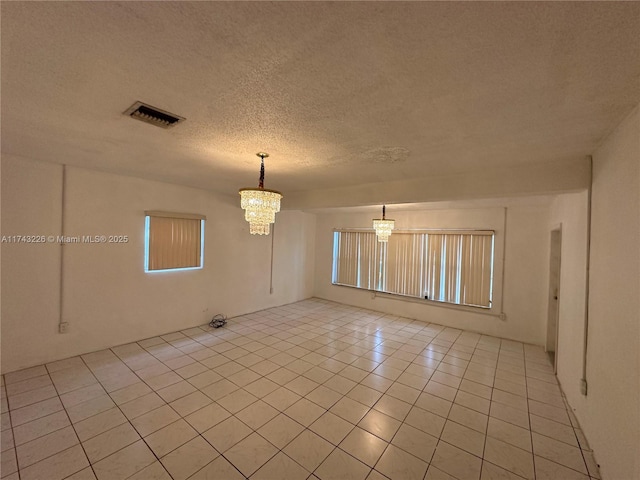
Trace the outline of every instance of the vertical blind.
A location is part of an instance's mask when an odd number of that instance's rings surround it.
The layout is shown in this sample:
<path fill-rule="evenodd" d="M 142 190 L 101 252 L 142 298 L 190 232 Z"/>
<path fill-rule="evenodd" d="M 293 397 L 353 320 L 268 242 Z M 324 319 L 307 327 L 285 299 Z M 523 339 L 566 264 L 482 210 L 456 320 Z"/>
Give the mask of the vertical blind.
<path fill-rule="evenodd" d="M 378 242 L 374 232 L 336 231 L 334 235 L 334 260 L 333 283 L 338 284 L 456 304 L 491 308 L 494 231 L 453 231 L 394 233 L 386 244 Z"/>
<path fill-rule="evenodd" d="M 367 232 L 349 232 L 350 234 L 345 236 L 334 246 L 338 252 L 337 261 L 334 260 L 334 277 L 339 278 L 341 283 L 362 288 L 371 290 L 376 289 L 378 279 L 380 275 L 379 269 L 380 261 L 380 250 L 377 246 L 377 239 L 375 235 Z"/>
<path fill-rule="evenodd" d="M 202 266 L 202 225 L 205 217 L 199 215 L 179 214 L 164 212 L 145 212 L 148 218 L 148 256 L 147 261 L 148 271 L 187 268 L 198 268 Z"/>

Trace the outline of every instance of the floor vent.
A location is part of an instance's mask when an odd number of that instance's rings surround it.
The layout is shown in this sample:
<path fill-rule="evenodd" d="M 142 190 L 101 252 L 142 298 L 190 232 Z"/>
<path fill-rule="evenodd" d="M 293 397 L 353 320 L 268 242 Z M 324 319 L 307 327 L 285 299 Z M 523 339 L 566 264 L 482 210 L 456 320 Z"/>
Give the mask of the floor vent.
<path fill-rule="evenodd" d="M 140 102 L 135 102 L 131 107 L 124 112 L 124 114 L 141 121 L 163 128 L 169 128 L 185 120 L 185 118 L 179 116 Z"/>

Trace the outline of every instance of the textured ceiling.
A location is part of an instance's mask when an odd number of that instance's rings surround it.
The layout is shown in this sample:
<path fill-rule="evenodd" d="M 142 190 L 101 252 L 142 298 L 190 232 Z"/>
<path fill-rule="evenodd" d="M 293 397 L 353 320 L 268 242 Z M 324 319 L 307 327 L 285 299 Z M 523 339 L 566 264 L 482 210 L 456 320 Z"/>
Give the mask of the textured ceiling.
<path fill-rule="evenodd" d="M 588 155 L 640 100 L 640 4 L 636 2 L 332 2 L 1 2 L 2 153 L 201 187 L 226 193 L 257 184 L 259 162 L 254 152 L 268 151 L 266 187 L 292 192 L 572 160 Z M 185 122 L 167 131 L 129 118 L 123 113 L 136 99 L 187 118 Z"/>

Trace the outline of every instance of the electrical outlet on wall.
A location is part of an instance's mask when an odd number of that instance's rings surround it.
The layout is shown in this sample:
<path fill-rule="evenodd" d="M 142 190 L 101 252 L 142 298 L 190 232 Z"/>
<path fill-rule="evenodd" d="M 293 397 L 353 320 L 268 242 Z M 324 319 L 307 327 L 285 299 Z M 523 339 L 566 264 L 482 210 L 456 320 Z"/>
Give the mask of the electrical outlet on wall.
<path fill-rule="evenodd" d="M 69 323 L 67 322 L 61 322 L 59 325 L 59 333 L 67 333 L 69 328 Z"/>

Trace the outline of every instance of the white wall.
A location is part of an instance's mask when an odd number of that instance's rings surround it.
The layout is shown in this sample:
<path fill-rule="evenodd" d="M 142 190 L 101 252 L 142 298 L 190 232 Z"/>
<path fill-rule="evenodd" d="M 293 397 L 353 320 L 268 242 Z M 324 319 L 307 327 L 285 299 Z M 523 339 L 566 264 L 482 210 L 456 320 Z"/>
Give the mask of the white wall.
<path fill-rule="evenodd" d="M 587 206 L 588 196 L 586 191 L 581 193 L 560 195 L 554 201 L 551 208 L 549 231 L 560 226 L 562 231 L 561 265 L 560 280 L 560 297 L 558 321 L 557 368 L 557 375 L 570 404 L 575 411 L 579 409 L 585 398 L 580 392 L 580 381 L 583 375 L 584 335 L 585 317 L 586 273 L 587 225 Z"/>
<path fill-rule="evenodd" d="M 492 229 L 496 231 L 495 254 L 500 266 L 504 251 L 506 255 L 504 293 L 504 310 L 507 320 L 454 308 L 448 308 L 425 302 L 398 300 L 382 296 L 373 297 L 369 291 L 331 284 L 332 254 L 332 233 L 334 228 L 371 228 L 372 215 L 367 213 L 324 213 L 317 216 L 315 295 L 326 299 L 402 316 L 483 333 L 543 345 L 546 322 L 546 290 L 548 270 L 548 241 L 547 237 L 548 205 L 535 205 L 527 206 L 521 205 L 507 207 L 507 221 L 506 250 L 503 251 L 504 228 L 504 208 L 494 208 L 400 211 L 390 208 L 387 216 L 396 220 L 396 228 L 467 228 Z M 496 282 L 494 289 L 494 313 L 500 313 L 502 273 L 501 267 L 495 270 Z"/>
<path fill-rule="evenodd" d="M 593 155 L 594 165 L 593 179 L 589 319 L 587 374 L 588 394 L 575 412 L 593 448 L 604 480 L 640 479 L 640 228 L 640 114 L 637 108 L 626 118 Z"/>
<path fill-rule="evenodd" d="M 238 199 L 221 196 L 203 190 L 75 168 L 67 168 L 66 235 L 129 235 L 127 244 L 71 244 L 61 247 L 57 244 L 2 244 L 2 373 L 205 323 L 216 313 L 223 313 L 230 317 L 308 298 L 313 292 L 315 216 L 296 211 L 284 211 L 277 214 L 274 249 L 273 295 L 269 290 L 271 237 L 250 236 Z M 2 160 L 2 235 L 60 235 L 62 166 L 4 156 Z M 144 210 L 161 210 L 203 214 L 207 216 L 205 235 L 205 265 L 204 270 L 149 274 L 143 272 Z M 57 334 L 59 311 L 60 248 L 64 248 L 64 320 L 70 323 L 69 334 Z"/>
<path fill-rule="evenodd" d="M 347 207 L 385 203 L 392 204 L 434 202 L 456 200 L 469 200 L 516 197 L 521 196 L 564 193 L 570 191 L 580 191 L 588 188 L 590 171 L 588 160 L 584 157 L 575 159 L 530 165 L 523 165 L 507 168 L 502 167 L 447 175 L 437 175 L 425 177 L 356 185 L 326 189 L 292 192 L 288 196 L 289 208 L 308 209 Z"/>

